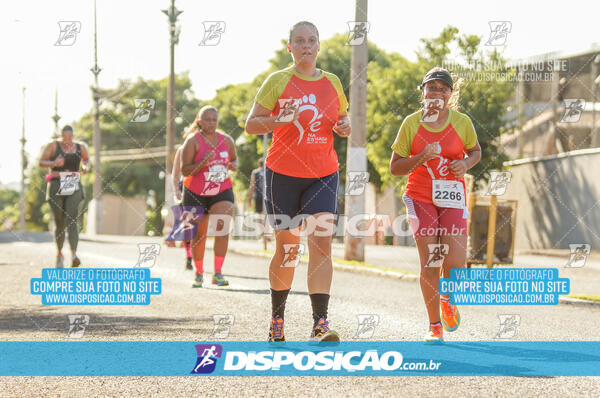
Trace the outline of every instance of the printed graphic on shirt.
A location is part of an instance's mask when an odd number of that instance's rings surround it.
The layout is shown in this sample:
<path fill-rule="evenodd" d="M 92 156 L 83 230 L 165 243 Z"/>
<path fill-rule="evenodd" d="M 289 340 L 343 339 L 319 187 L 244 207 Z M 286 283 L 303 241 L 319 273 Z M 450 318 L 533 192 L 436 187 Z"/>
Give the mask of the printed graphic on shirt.
<path fill-rule="evenodd" d="M 284 124 L 273 131 L 273 140 L 266 159 L 266 165 L 274 171 L 286 175 L 309 178 L 322 177 L 333 173 L 338 169 L 337 156 L 333 147 L 333 128 L 341 115 L 346 113 L 348 105 L 340 80 L 334 75 L 322 70 L 319 76 L 311 78 L 300 75 L 290 67 L 271 74 L 263 84 L 256 97 L 256 102 L 267 109 L 271 110 L 271 114 Z M 291 123 L 295 116 L 296 111 L 298 115 L 297 120 Z"/>

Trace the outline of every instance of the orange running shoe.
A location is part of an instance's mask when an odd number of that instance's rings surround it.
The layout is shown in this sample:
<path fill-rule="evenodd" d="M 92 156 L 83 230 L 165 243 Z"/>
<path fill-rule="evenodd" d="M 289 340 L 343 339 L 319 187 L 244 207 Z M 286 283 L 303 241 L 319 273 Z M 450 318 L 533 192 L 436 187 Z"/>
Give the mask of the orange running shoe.
<path fill-rule="evenodd" d="M 443 334 L 443 328 L 441 324 L 438 323 L 433 325 L 430 324 L 429 330 L 427 334 L 425 335 L 424 339 L 424 343 L 427 344 L 439 344 L 444 343 Z"/>
<path fill-rule="evenodd" d="M 446 300 L 441 298 L 440 300 L 441 316 L 441 322 L 443 329 L 449 332 L 453 332 L 459 327 L 460 323 L 460 314 L 456 305 L 451 305 L 450 300 Z"/>

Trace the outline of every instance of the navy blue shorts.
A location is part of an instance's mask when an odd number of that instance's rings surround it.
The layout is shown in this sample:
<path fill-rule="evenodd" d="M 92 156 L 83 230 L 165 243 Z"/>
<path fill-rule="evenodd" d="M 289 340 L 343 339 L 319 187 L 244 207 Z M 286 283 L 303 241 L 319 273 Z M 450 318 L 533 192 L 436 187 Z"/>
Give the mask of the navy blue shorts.
<path fill-rule="evenodd" d="M 337 214 L 337 196 L 339 176 L 338 172 L 319 178 L 303 178 L 284 175 L 273 171 L 265 166 L 265 206 L 271 226 L 275 229 L 292 229 L 301 225 L 303 219 L 311 215 L 323 212 Z"/>

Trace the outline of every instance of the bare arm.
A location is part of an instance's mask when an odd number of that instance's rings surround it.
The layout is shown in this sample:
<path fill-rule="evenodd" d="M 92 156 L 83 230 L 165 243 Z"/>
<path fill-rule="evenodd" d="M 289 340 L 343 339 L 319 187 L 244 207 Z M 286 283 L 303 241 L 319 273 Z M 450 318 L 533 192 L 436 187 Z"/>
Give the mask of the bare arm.
<path fill-rule="evenodd" d="M 84 143 L 80 143 L 81 149 L 82 158 L 81 159 L 82 163 L 81 165 L 82 171 L 85 175 L 89 170 L 89 153 L 87 147 Z"/>
<path fill-rule="evenodd" d="M 39 166 L 46 168 L 59 167 L 64 164 L 64 158 L 61 156 L 54 160 L 49 159 L 56 150 L 56 142 L 51 142 L 53 143 L 48 144 L 43 151 L 39 162 Z"/>
<path fill-rule="evenodd" d="M 171 170 L 172 180 L 173 186 L 177 189 L 181 175 L 181 156 L 182 148 L 184 147 L 180 147 L 176 152 L 174 157 L 172 171 Z"/>
<path fill-rule="evenodd" d="M 392 175 L 396 176 L 407 175 L 409 174 L 418 167 L 429 160 L 434 158 L 436 155 L 437 144 L 428 144 L 423 151 L 416 155 L 408 158 L 402 157 L 395 152 L 392 153 L 389 168 Z"/>
<path fill-rule="evenodd" d="M 235 143 L 232 137 L 228 135 L 226 135 L 226 141 L 228 146 L 229 154 L 229 162 L 228 169 L 233 170 L 231 171 L 236 171 L 238 167 L 237 155 L 235 145 Z"/>
<path fill-rule="evenodd" d="M 186 141 L 183 148 L 181 158 L 181 174 L 184 176 L 191 176 L 196 174 L 200 172 L 216 154 L 211 150 L 206 153 L 201 161 L 194 163 L 194 159 L 197 150 L 196 145 L 197 141 L 194 135 L 191 135 Z"/>
<path fill-rule="evenodd" d="M 245 128 L 246 132 L 251 135 L 257 135 L 269 133 L 275 129 L 290 123 L 292 123 L 297 120 L 299 116 L 299 112 L 296 111 L 294 118 L 291 122 L 276 122 L 276 116 L 273 117 L 269 116 L 272 111 L 257 103 L 254 103 L 253 107 L 246 121 Z"/>

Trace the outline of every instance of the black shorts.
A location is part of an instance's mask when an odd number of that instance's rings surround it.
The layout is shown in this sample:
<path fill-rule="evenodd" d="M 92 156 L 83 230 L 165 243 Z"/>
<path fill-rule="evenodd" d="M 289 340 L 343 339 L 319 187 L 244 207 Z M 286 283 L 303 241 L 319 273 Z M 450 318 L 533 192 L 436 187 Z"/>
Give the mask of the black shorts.
<path fill-rule="evenodd" d="M 216 195 L 212 196 L 202 196 L 198 195 L 184 187 L 183 193 L 183 197 L 182 206 L 202 206 L 204 209 L 204 214 L 208 214 L 211 206 L 218 202 L 223 201 L 228 201 L 234 204 L 234 196 L 233 191 L 231 188 L 224 191 Z"/>
<path fill-rule="evenodd" d="M 289 176 L 277 173 L 265 166 L 265 204 L 270 224 L 276 229 L 292 229 L 301 225 L 303 219 L 313 214 L 324 212 L 337 214 L 337 196 L 339 177 L 338 172 L 319 178 L 302 178 Z"/>
<path fill-rule="evenodd" d="M 263 211 L 263 198 L 262 196 L 260 197 L 255 197 L 253 198 L 254 202 L 255 212 L 258 213 L 262 213 Z"/>

